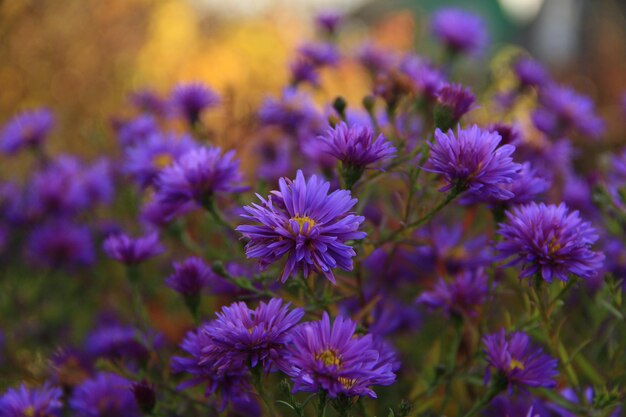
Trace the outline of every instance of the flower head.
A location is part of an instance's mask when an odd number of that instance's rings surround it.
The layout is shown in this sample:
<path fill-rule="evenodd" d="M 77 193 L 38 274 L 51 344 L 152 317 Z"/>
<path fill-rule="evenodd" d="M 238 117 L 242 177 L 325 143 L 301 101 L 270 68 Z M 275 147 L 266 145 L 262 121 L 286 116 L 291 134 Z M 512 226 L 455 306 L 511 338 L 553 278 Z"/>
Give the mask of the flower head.
<path fill-rule="evenodd" d="M 159 130 L 157 123 L 154 117 L 150 115 L 141 115 L 136 118 L 126 122 L 122 122 L 116 132 L 120 143 L 123 147 L 134 146 L 142 143 L 148 140 L 153 135 L 158 134 Z"/>
<path fill-rule="evenodd" d="M 25 147 L 39 147 L 43 142 L 54 125 L 54 118 L 51 112 L 44 108 L 40 109 L 25 111 L 14 116 L 4 127 L 0 135 L 0 150 L 6 154 L 12 154 Z"/>
<path fill-rule="evenodd" d="M 141 413 L 138 407 L 131 389 L 131 381 L 112 373 L 101 372 L 97 374 L 92 378 L 85 381 L 75 389 L 69 402 L 70 407 L 77 417 L 106 417 L 113 416 L 140 417 Z"/>
<path fill-rule="evenodd" d="M 200 82 L 190 82 L 177 85 L 171 93 L 171 99 L 172 105 L 175 111 L 182 116 L 192 125 L 196 123 L 200 118 L 201 113 L 206 109 L 217 106 L 220 102 L 220 98 L 218 94 Z"/>
<path fill-rule="evenodd" d="M 267 303 L 261 302 L 257 308 L 252 310 L 244 302 L 238 302 L 222 308 L 221 312 L 217 314 L 217 319 L 209 323 L 204 329 L 210 341 L 202 350 L 204 360 L 210 362 L 221 372 L 226 372 L 233 367 L 249 366 L 254 367 L 261 364 L 266 372 L 278 369 L 284 369 L 288 364 L 285 359 L 287 345 L 290 341 L 293 328 L 297 325 L 304 314 L 304 309 L 289 309 L 289 303 L 283 303 L 282 299 L 274 298 Z"/>
<path fill-rule="evenodd" d="M 16 388 L 9 388 L 0 398 L 0 417 L 56 417 L 61 415 L 62 407 L 62 390 L 47 383 L 38 388 L 28 388 L 23 384 Z"/>
<path fill-rule="evenodd" d="M 148 350 L 142 340 L 139 332 L 131 326 L 124 326 L 114 323 L 107 323 L 92 331 L 87 337 L 85 341 L 85 350 L 93 359 L 101 357 L 115 359 L 127 359 L 140 361 L 147 358 L 148 354 Z"/>
<path fill-rule="evenodd" d="M 557 368 L 557 361 L 548 355 L 543 353 L 542 349 L 531 346 L 528 335 L 522 332 L 512 332 L 507 339 L 504 328 L 498 332 L 484 337 L 483 341 L 488 364 L 486 380 L 490 379 L 492 370 L 497 373 L 497 377 L 502 379 L 510 390 L 515 387 L 540 387 L 551 388 L 556 385 L 554 378 L 558 373 Z"/>
<path fill-rule="evenodd" d="M 442 309 L 446 315 L 464 315 L 475 316 L 477 313 L 476 309 L 485 301 L 487 294 L 488 286 L 487 284 L 488 280 L 487 276 L 482 269 L 471 271 L 464 271 L 458 274 L 452 282 L 447 282 L 440 278 L 432 291 L 428 291 L 424 292 L 418 297 L 417 302 L 426 306 L 431 309 Z"/>
<path fill-rule="evenodd" d="M 157 232 L 153 232 L 144 236 L 136 238 L 132 238 L 123 233 L 112 234 L 103 242 L 103 249 L 109 257 L 119 262 L 127 264 L 134 264 L 142 262 L 163 252 L 164 248 L 159 241 L 159 237 Z"/>
<path fill-rule="evenodd" d="M 286 255 L 287 259 L 281 278 L 284 283 L 290 275 L 302 270 L 306 276 L 313 271 L 324 274 L 332 283 L 336 282 L 332 270 L 337 267 L 347 271 L 353 270 L 352 259 L 356 253 L 345 241 L 363 239 L 367 233 L 358 230 L 365 218 L 348 213 L 358 200 L 351 198 L 350 191 L 338 190 L 328 194 L 330 184 L 320 180 L 314 175 L 307 180 L 299 169 L 295 181 L 284 178 L 279 179 L 279 191 L 273 191 L 267 200 L 259 196 L 262 203 L 244 207 L 244 218 L 260 223 L 259 225 L 242 225 L 236 229 L 250 240 L 246 246 L 246 254 L 248 258 L 258 258 L 261 265 L 266 266 L 277 261 Z"/>
<path fill-rule="evenodd" d="M 373 130 L 367 125 L 354 125 L 348 126 L 345 122 L 341 122 L 333 128 L 330 128 L 325 136 L 318 137 L 326 144 L 326 151 L 348 166 L 351 166 L 364 168 L 381 161 L 387 160 L 395 156 L 396 150 L 392 143 L 381 134 L 375 139 Z"/>
<path fill-rule="evenodd" d="M 219 147 L 200 147 L 191 150 L 184 154 L 171 165 L 163 170 L 159 176 L 157 182 L 158 186 L 157 199 L 163 204 L 181 208 L 190 204 L 198 206 L 207 205 L 216 193 L 225 192 L 234 192 L 243 189 L 236 184 L 242 181 L 242 176 L 239 170 L 239 160 L 234 159 L 235 151 L 230 151 L 223 154 Z"/>
<path fill-rule="evenodd" d="M 592 278 L 603 265 L 604 254 L 591 250 L 591 246 L 599 238 L 590 223 L 581 220 L 578 211 L 570 212 L 563 202 L 560 206 L 531 203 L 526 205 L 514 207 L 506 213 L 508 221 L 499 225 L 498 233 L 502 236 L 502 240 L 495 248 L 501 252 L 501 258 L 514 258 L 506 265 L 523 264 L 520 279 L 539 273 L 543 279 L 550 283 L 554 277 L 567 282 L 569 273 L 584 278 Z"/>
<path fill-rule="evenodd" d="M 340 58 L 339 52 L 333 44 L 329 43 L 312 43 L 308 42 L 299 47 L 298 51 L 299 55 L 314 66 L 316 67 L 331 66 L 336 66 Z"/>
<path fill-rule="evenodd" d="M 330 35 L 334 35 L 344 19 L 343 15 L 335 11 L 325 11 L 318 14 L 315 18 L 315 22 L 316 26 Z"/>
<path fill-rule="evenodd" d="M 325 390 L 329 397 L 334 398 L 341 394 L 348 396 L 365 396 L 376 397 L 375 392 L 370 387 L 374 385 L 390 385 L 395 381 L 394 366 L 394 355 L 389 355 L 389 351 L 381 352 L 371 335 L 355 336 L 356 324 L 351 320 L 337 317 L 331 327 L 329 315 L 325 313 L 320 321 L 304 323 L 295 330 L 288 359 L 291 366 L 285 371 L 294 381 L 293 391 L 315 392 Z"/>
<path fill-rule="evenodd" d="M 449 84 L 442 87 L 439 91 L 437 97 L 437 105 L 435 108 L 435 118 L 436 124 L 440 129 L 445 130 L 449 129 L 458 123 L 463 115 L 470 111 L 476 99 L 470 89 L 459 84 Z"/>
<path fill-rule="evenodd" d="M 203 260 L 197 257 L 191 257 L 180 263 L 174 263 L 174 273 L 165 280 L 166 285 L 183 295 L 192 296 L 200 294 L 202 290 L 206 287 L 211 279 L 214 275 L 213 271 L 206 264 Z"/>
<path fill-rule="evenodd" d="M 443 175 L 447 183 L 440 191 L 446 191 L 453 188 L 500 199 L 508 199 L 514 196 L 511 192 L 501 187 L 502 184 L 512 183 L 522 166 L 513 162 L 511 155 L 516 148 L 511 144 L 499 146 L 501 138 L 498 134 L 481 129 L 474 125 L 467 129 L 458 128 L 456 137 L 453 131 L 449 130 L 447 134 L 438 129 L 435 133 L 435 142 L 430 144 L 431 149 L 430 162 L 432 167 L 431 171 Z"/>
<path fill-rule="evenodd" d="M 444 8 L 437 11 L 432 18 L 432 30 L 434 34 L 446 47 L 450 51 L 454 53 L 460 53 L 475 54 L 480 52 L 486 45 L 488 40 L 488 36 L 485 23 L 482 18 L 475 14 L 461 9 L 453 8 Z"/>
<path fill-rule="evenodd" d="M 209 336 L 210 330 L 204 326 L 200 327 L 197 331 L 192 331 L 188 333 L 180 346 L 188 355 L 172 357 L 171 366 L 173 371 L 177 373 L 184 373 L 192 377 L 180 384 L 177 388 L 181 390 L 199 385 L 206 384 L 205 396 L 210 396 L 217 393 L 221 395 L 220 409 L 224 409 L 230 400 L 234 404 L 251 401 L 248 394 L 251 390 L 248 369 L 242 364 L 238 367 L 231 366 L 227 372 L 219 372 L 212 362 L 204 360 L 203 348 L 211 343 Z"/>
<path fill-rule="evenodd" d="M 67 221 L 56 221 L 39 226 L 30 236 L 28 243 L 28 252 L 31 259 L 38 264 L 43 266 L 55 268 L 66 268 L 78 266 L 86 266 L 90 265 L 95 261 L 95 257 L 91 233 L 87 227 L 74 224 Z"/>
<path fill-rule="evenodd" d="M 515 73 L 518 78 L 519 82 L 522 87 L 540 87 L 546 84 L 550 81 L 550 77 L 546 70 L 539 62 L 527 57 L 521 57 L 514 63 L 513 68 Z"/>
<path fill-rule="evenodd" d="M 275 125 L 279 126 L 287 132 L 293 134 L 306 127 L 319 117 L 313 105 L 310 95 L 293 88 L 285 88 L 280 98 L 266 98 L 259 109 L 258 114 L 260 121 L 264 125 Z"/>
<path fill-rule="evenodd" d="M 594 104 L 590 98 L 577 92 L 570 88 L 554 84 L 550 84 L 542 88 L 539 95 L 539 101 L 542 106 L 532 114 L 533 123 L 539 130 L 553 138 L 559 138 L 572 131 L 595 138 L 599 137 L 605 130 L 604 121 L 595 113 Z"/>

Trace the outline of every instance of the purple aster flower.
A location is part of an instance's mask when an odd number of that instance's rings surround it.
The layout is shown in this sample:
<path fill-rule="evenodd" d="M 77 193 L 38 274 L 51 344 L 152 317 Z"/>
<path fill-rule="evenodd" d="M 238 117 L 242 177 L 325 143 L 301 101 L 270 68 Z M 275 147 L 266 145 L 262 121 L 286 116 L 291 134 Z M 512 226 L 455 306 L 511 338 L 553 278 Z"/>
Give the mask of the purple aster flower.
<path fill-rule="evenodd" d="M 106 159 L 101 159 L 91 163 L 83 168 L 78 178 L 79 183 L 82 192 L 85 196 L 88 206 L 92 206 L 98 203 L 108 204 L 112 201 L 115 194 L 115 190 L 112 173 L 113 168 L 110 161 Z"/>
<path fill-rule="evenodd" d="M 357 254 L 345 241 L 363 239 L 367 233 L 358 230 L 365 217 L 347 213 L 357 202 L 347 190 L 336 190 L 329 194 L 330 183 L 319 180 L 314 174 L 307 182 L 299 169 L 295 181 L 284 178 L 279 179 L 279 191 L 273 191 L 267 200 L 259 196 L 261 203 L 243 207 L 246 213 L 241 216 L 260 225 L 243 225 L 236 228 L 249 240 L 246 249 L 247 258 L 258 258 L 262 267 L 276 262 L 287 254 L 287 259 L 280 281 L 285 282 L 287 278 L 301 270 L 306 278 L 313 271 L 324 274 L 331 282 L 335 283 L 335 278 L 331 269 L 338 267 L 349 272 L 353 267 L 352 258 Z"/>
<path fill-rule="evenodd" d="M 154 117 L 150 115 L 141 115 L 136 118 L 126 122 L 122 122 L 121 126 L 116 131 L 120 144 L 124 147 L 134 146 L 147 141 L 152 136 L 159 133 L 159 128 Z"/>
<path fill-rule="evenodd" d="M 48 135 L 54 124 L 54 118 L 51 112 L 44 108 L 40 109 L 25 111 L 14 116 L 4 127 L 0 135 L 0 150 L 6 154 L 13 154 L 25 147 L 30 147 L 37 148 L 42 144 Z"/>
<path fill-rule="evenodd" d="M 502 237 L 502 241 L 495 248 L 500 251 L 502 259 L 514 257 L 506 266 L 523 263 L 520 279 L 538 274 L 549 283 L 555 277 L 563 281 L 568 281 L 568 274 L 572 274 L 585 278 L 593 277 L 602 266 L 605 255 L 591 250 L 591 246 L 599 237 L 589 222 L 584 222 L 580 217 L 578 211 L 570 212 L 563 202 L 560 206 L 531 203 L 526 205 L 515 207 L 506 213 L 509 222 L 500 224 L 498 232 Z"/>
<path fill-rule="evenodd" d="M 317 67 L 330 66 L 334 66 L 338 64 L 340 57 L 339 51 L 337 49 L 333 44 L 321 42 L 319 43 L 313 43 L 309 42 L 304 44 L 298 48 L 298 54 L 303 58 Z"/>
<path fill-rule="evenodd" d="M 519 164 L 513 162 L 511 155 L 516 148 L 509 144 L 500 146 L 501 137 L 497 134 L 479 128 L 475 125 L 465 129 L 458 127 L 456 137 L 451 129 L 447 134 L 438 129 L 435 133 L 435 143 L 429 143 L 431 148 L 430 163 L 432 167 L 429 171 L 442 174 L 448 184 L 439 190 L 446 191 L 454 188 L 458 191 L 470 190 L 470 192 L 500 199 L 508 199 L 514 196 L 511 192 L 502 188 L 501 185 L 513 182 L 521 168 Z"/>
<path fill-rule="evenodd" d="M 440 309 L 447 315 L 463 316 L 466 315 L 474 318 L 477 314 L 477 308 L 481 306 L 486 299 L 488 288 L 488 278 L 483 269 L 469 271 L 464 271 L 458 274 L 452 282 L 447 282 L 440 277 L 432 291 L 423 292 L 417 299 L 417 303 L 422 304 L 433 310 Z"/>
<path fill-rule="evenodd" d="M 326 11 L 318 14 L 315 18 L 315 22 L 316 26 L 330 35 L 334 35 L 337 31 L 338 27 L 340 26 L 344 19 L 343 15 L 335 11 Z"/>
<path fill-rule="evenodd" d="M 494 123 L 487 126 L 487 130 L 491 132 L 499 134 L 501 136 L 501 140 L 500 145 L 510 144 L 516 146 L 522 141 L 522 134 L 521 129 L 518 125 L 514 124 L 511 125 L 502 123 Z"/>
<path fill-rule="evenodd" d="M 28 240 L 28 254 L 30 259 L 37 264 L 42 266 L 54 268 L 69 268 L 77 266 L 86 266 L 90 265 L 95 261 L 95 257 L 91 233 L 87 227 L 81 226 L 65 221 L 55 221 L 38 227 L 33 231 Z"/>
<path fill-rule="evenodd" d="M 220 104 L 220 98 L 218 94 L 200 82 L 190 82 L 177 85 L 172 92 L 170 99 L 174 110 L 188 121 L 192 126 L 199 121 L 201 113 L 206 109 L 214 107 Z"/>
<path fill-rule="evenodd" d="M 396 60 L 396 57 L 386 49 L 377 46 L 371 43 L 365 43 L 357 50 L 357 58 L 360 64 L 366 68 L 373 75 L 388 71 L 394 64 Z"/>
<path fill-rule="evenodd" d="M 99 327 L 88 335 L 84 343 L 85 352 L 94 359 L 100 357 L 112 359 L 127 359 L 135 361 L 142 361 L 147 359 L 149 353 L 140 333 L 133 326 L 125 326 L 113 323 L 109 323 Z"/>
<path fill-rule="evenodd" d="M 235 151 L 230 151 L 223 154 L 219 147 L 199 147 L 184 154 L 171 165 L 162 171 L 157 181 L 158 188 L 157 199 L 163 204 L 178 207 L 209 206 L 216 193 L 236 192 L 243 190 L 237 184 L 242 181 L 242 176 L 239 170 L 239 160 L 234 159 Z"/>
<path fill-rule="evenodd" d="M 289 133 L 293 134 L 306 127 L 313 121 L 318 119 L 319 117 L 311 99 L 310 95 L 293 88 L 288 88 L 283 90 L 282 94 L 280 98 L 268 98 L 262 103 L 258 112 L 258 116 L 262 125 L 275 125 L 279 126 Z"/>
<path fill-rule="evenodd" d="M 304 310 L 298 308 L 290 310 L 289 303 L 283 304 L 282 299 L 274 298 L 267 303 L 261 302 L 257 308 L 252 311 L 244 302 L 238 302 L 222 308 L 221 313 L 217 313 L 217 319 L 209 323 L 202 331 L 206 332 L 210 343 L 204 346 L 202 350 L 204 361 L 210 362 L 221 372 L 226 372 L 234 366 L 236 370 L 243 365 L 253 367 L 260 365 L 267 372 L 285 368 L 290 364 L 285 358 L 287 347 L 290 341 L 293 328 L 297 325 L 304 314 Z"/>
<path fill-rule="evenodd" d="M 596 114 L 593 101 L 588 97 L 579 93 L 568 87 L 551 84 L 542 88 L 539 95 L 539 102 L 542 106 L 532 114 L 533 123 L 537 129 L 553 138 L 558 138 L 564 136 L 571 131 L 576 131 L 581 134 L 596 138 L 603 134 L 605 128 L 603 120 Z"/>
<path fill-rule="evenodd" d="M 199 295 L 212 279 L 214 279 L 215 274 L 207 264 L 201 259 L 197 257 L 191 257 L 182 262 L 174 263 L 174 273 L 169 276 L 165 281 L 166 285 L 184 296 L 192 296 Z"/>
<path fill-rule="evenodd" d="M 149 137 L 146 141 L 126 149 L 125 154 L 125 160 L 122 167 L 122 170 L 132 176 L 138 183 L 143 188 L 153 185 L 161 170 L 171 165 L 176 159 L 196 146 L 193 140 L 188 136 L 177 137 L 173 135 L 156 134 Z"/>
<path fill-rule="evenodd" d="M 420 93 L 427 101 L 431 102 L 436 100 L 442 87 L 446 84 L 446 79 L 442 72 L 437 68 L 426 58 L 408 53 L 404 58 L 400 64 L 400 71 L 408 76 L 416 91 Z"/>
<path fill-rule="evenodd" d="M 205 397 L 219 393 L 221 398 L 219 406 L 221 410 L 225 409 L 229 401 L 234 404 L 251 401 L 249 394 L 252 390 L 250 383 L 248 369 L 242 364 L 237 368 L 231 366 L 227 372 L 219 372 L 212 362 L 204 360 L 202 350 L 211 343 L 209 336 L 211 330 L 204 325 L 196 331 L 189 332 L 180 346 L 188 355 L 181 357 L 177 356 L 172 358 L 171 364 L 172 370 L 176 373 L 184 373 L 192 377 L 180 384 L 177 389 L 182 390 L 206 383 Z"/>
<path fill-rule="evenodd" d="M 489 196 L 485 196 L 480 193 L 467 192 L 461 199 L 462 204 L 486 203 L 491 208 L 501 207 L 505 208 L 538 200 L 549 188 L 551 182 L 538 175 L 536 171 L 529 162 L 524 162 L 517 178 L 511 183 L 501 185 L 502 188 L 513 194 L 511 198 L 506 200 L 502 200 Z"/>
<path fill-rule="evenodd" d="M 107 417 L 114 416 L 137 417 L 141 417 L 141 412 L 138 407 L 131 389 L 132 385 L 131 381 L 112 373 L 101 372 L 97 374 L 92 378 L 85 381 L 74 390 L 69 402 L 70 407 L 77 417 Z"/>
<path fill-rule="evenodd" d="M 152 90 L 146 89 L 143 89 L 132 92 L 129 96 L 129 101 L 139 110 L 157 117 L 167 116 L 170 110 L 169 103 Z"/>
<path fill-rule="evenodd" d="M 442 87 L 437 94 L 437 103 L 434 112 L 436 126 L 445 131 L 456 125 L 465 114 L 471 110 L 476 99 L 469 88 L 466 88 L 459 84 L 449 84 Z"/>
<path fill-rule="evenodd" d="M 479 53 L 486 47 L 488 40 L 488 36 L 486 28 L 486 24 L 481 17 L 475 14 L 461 9 L 453 8 L 442 8 L 433 15 L 431 21 L 433 34 L 440 40 L 451 53 L 458 53 L 475 54 Z"/>
<path fill-rule="evenodd" d="M 295 330 L 288 358 L 290 368 L 284 370 L 294 381 L 293 391 L 317 392 L 324 389 L 330 398 L 336 398 L 339 394 L 349 396 L 368 396 L 376 398 L 375 392 L 370 387 L 374 385 L 390 385 L 396 380 L 393 370 L 394 362 L 390 356 L 381 354 L 371 335 L 355 336 L 356 324 L 352 320 L 337 317 L 331 327 L 329 316 L 325 311 L 320 321 L 304 323 Z"/>
<path fill-rule="evenodd" d="M 160 254 L 165 250 L 159 241 L 159 236 L 157 232 L 152 232 L 143 236 L 136 238 L 132 238 L 123 233 L 113 234 L 106 238 L 103 244 L 103 248 L 106 254 L 112 259 L 125 264 L 137 264 Z"/>
<path fill-rule="evenodd" d="M 330 128 L 326 134 L 317 138 L 324 143 L 326 152 L 327 152 L 342 162 L 341 173 L 346 182 L 346 186 L 349 190 L 355 182 L 356 183 L 361 176 L 364 170 L 377 162 L 386 161 L 394 157 L 396 153 L 396 147 L 381 134 L 374 140 L 374 132 L 368 125 L 352 125 L 348 126 L 345 122 L 341 122 L 333 128 Z"/>
<path fill-rule="evenodd" d="M 530 343 L 529 336 L 522 332 L 512 332 L 507 339 L 506 330 L 502 329 L 498 332 L 490 335 L 486 335 L 483 339 L 487 361 L 489 365 L 486 371 L 485 380 L 487 384 L 492 372 L 496 372 L 496 383 L 502 383 L 511 390 L 515 387 L 521 388 L 532 387 L 538 387 L 553 388 L 556 384 L 553 378 L 558 374 L 557 367 L 557 360 L 543 353 L 542 349 L 533 347 Z"/>
<path fill-rule="evenodd" d="M 264 180 L 273 182 L 278 180 L 281 176 L 285 176 L 292 172 L 292 159 L 290 151 L 291 147 L 287 137 L 282 137 L 275 141 L 261 140 L 256 143 L 254 155 L 258 158 L 258 164 L 256 169 L 256 173 L 258 177 Z"/>
<path fill-rule="evenodd" d="M 543 66 L 536 60 L 526 57 L 521 57 L 514 63 L 513 68 L 515 73 L 518 78 L 521 87 L 541 87 L 550 82 L 550 76 Z"/>
<path fill-rule="evenodd" d="M 47 383 L 38 388 L 27 388 L 23 383 L 17 388 L 10 388 L 0 398 L 0 417 L 56 417 L 61 415 L 63 405 L 61 401 L 62 395 L 62 390 Z"/>
<path fill-rule="evenodd" d="M 310 61 L 306 59 L 301 58 L 297 58 L 291 62 L 289 66 L 291 77 L 291 82 L 293 86 L 308 82 L 313 86 L 318 87 L 320 83 L 319 78 L 318 68 Z"/>

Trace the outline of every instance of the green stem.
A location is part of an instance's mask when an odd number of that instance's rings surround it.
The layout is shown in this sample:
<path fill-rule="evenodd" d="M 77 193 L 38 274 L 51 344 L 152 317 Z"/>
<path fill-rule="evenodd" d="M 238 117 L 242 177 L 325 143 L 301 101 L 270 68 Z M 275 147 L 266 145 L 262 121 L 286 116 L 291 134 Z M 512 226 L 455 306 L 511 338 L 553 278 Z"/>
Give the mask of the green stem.
<path fill-rule="evenodd" d="M 133 308 L 138 319 L 140 328 L 148 335 L 150 328 L 149 319 L 141 292 L 140 283 L 140 277 L 139 270 L 137 265 L 128 265 L 126 269 L 128 278 L 132 288 Z"/>
<path fill-rule="evenodd" d="M 470 417 L 474 415 L 481 410 L 491 402 L 497 395 L 503 391 L 503 388 L 496 383 L 494 383 L 487 393 L 476 403 L 474 405 L 463 417 Z"/>
<path fill-rule="evenodd" d="M 327 395 L 325 391 L 321 390 L 318 395 L 317 417 L 325 417 L 326 412 L 327 400 Z"/>

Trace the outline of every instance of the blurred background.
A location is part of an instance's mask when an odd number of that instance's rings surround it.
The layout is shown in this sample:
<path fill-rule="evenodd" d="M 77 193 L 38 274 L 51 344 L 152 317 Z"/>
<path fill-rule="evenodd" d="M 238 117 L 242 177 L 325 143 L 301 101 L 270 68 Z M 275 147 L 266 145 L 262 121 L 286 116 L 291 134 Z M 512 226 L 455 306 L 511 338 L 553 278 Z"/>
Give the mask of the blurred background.
<path fill-rule="evenodd" d="M 427 17 L 434 8 L 446 5 L 458 5 L 480 13 L 489 23 L 491 46 L 487 55 L 466 65 L 476 67 L 476 71 L 489 67 L 510 44 L 520 46 L 549 66 L 556 78 L 591 96 L 609 125 L 608 140 L 621 141 L 623 132 L 615 131 L 616 121 L 624 117 L 619 110 L 620 97 L 626 86 L 626 0 L 483 0 L 461 1 L 420 0 L 0 0 L 0 124 L 21 109 L 42 105 L 50 106 L 59 118 L 52 143 L 54 150 L 78 151 L 91 155 L 114 145 L 115 141 L 109 127 L 111 116 L 125 113 L 128 91 L 147 87 L 166 94 L 177 81 L 202 80 L 226 96 L 232 112 L 243 114 L 252 110 L 266 94 L 277 93 L 288 80 L 287 65 L 289 57 L 300 42 L 314 37 L 313 16 L 320 11 L 332 10 L 344 12 L 348 19 L 341 33 L 341 45 L 348 49 L 368 38 L 384 46 L 402 51 L 416 48 L 422 53 L 435 49 L 429 45 Z M 367 85 L 360 73 L 347 64 L 324 79 L 322 91 L 316 92 L 325 98 L 339 94 L 361 100 Z"/>

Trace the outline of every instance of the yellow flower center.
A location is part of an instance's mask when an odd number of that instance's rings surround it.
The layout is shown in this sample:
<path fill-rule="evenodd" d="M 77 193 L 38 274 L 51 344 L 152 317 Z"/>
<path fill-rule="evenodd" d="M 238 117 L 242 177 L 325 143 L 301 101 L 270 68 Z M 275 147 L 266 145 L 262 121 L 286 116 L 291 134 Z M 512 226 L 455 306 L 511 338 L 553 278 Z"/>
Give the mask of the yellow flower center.
<path fill-rule="evenodd" d="M 159 169 L 163 169 L 169 166 L 173 161 L 173 159 L 171 155 L 167 153 L 161 153 L 156 155 L 152 158 L 152 162 L 153 166 Z"/>
<path fill-rule="evenodd" d="M 345 387 L 343 388 L 349 389 L 353 387 L 356 384 L 357 380 L 344 377 L 338 377 L 338 381 Z"/>
<path fill-rule="evenodd" d="M 552 254 L 557 251 L 561 248 L 561 244 L 558 241 L 557 237 L 556 236 L 552 238 L 548 244 L 548 249 L 550 254 Z"/>
<path fill-rule="evenodd" d="M 26 417 L 34 417 L 35 415 L 35 410 L 34 406 L 31 405 L 27 407 L 24 412 Z"/>
<path fill-rule="evenodd" d="M 525 368 L 524 364 L 520 361 L 515 359 L 511 359 L 511 361 L 509 367 L 511 371 L 517 369 L 522 370 L 526 369 Z"/>
<path fill-rule="evenodd" d="M 326 366 L 335 366 L 339 367 L 341 364 L 341 360 L 337 353 L 331 349 L 325 349 L 316 355 L 315 358 L 322 361 Z"/>
<path fill-rule="evenodd" d="M 301 216 L 297 215 L 291 219 L 298 223 L 299 227 L 299 233 L 303 233 L 304 225 L 308 224 L 307 232 L 311 232 L 309 231 L 317 224 L 314 220 L 307 216 Z"/>

